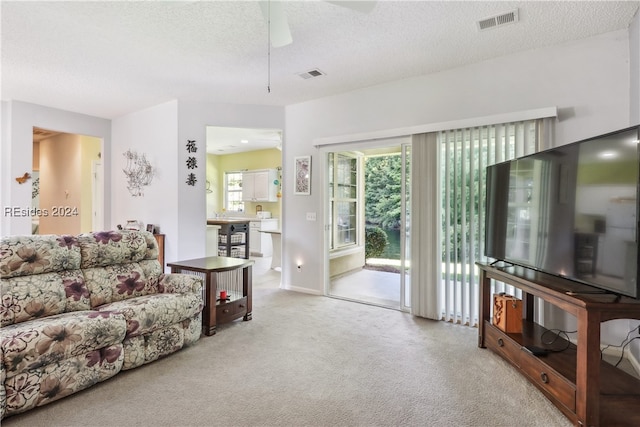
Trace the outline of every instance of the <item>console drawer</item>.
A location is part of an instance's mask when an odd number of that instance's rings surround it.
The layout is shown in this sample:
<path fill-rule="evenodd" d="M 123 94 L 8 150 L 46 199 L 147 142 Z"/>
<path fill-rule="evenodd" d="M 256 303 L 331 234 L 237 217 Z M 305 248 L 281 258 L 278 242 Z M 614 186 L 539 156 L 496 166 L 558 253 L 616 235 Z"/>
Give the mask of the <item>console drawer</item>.
<path fill-rule="evenodd" d="M 222 323 L 244 316 L 247 312 L 247 297 L 242 297 L 242 298 L 228 302 L 216 305 L 216 320 L 218 323 Z"/>
<path fill-rule="evenodd" d="M 510 339 L 501 331 L 487 321 L 485 324 L 485 346 L 491 349 L 503 357 L 516 366 L 520 366 L 519 358 L 522 352 L 521 350 L 521 346 Z"/>
<path fill-rule="evenodd" d="M 522 350 L 520 360 L 520 368 L 538 388 L 544 391 L 549 396 L 561 403 L 573 412 L 575 412 L 576 392 L 575 385 L 570 382 L 547 365 L 537 357 L 529 354 Z"/>

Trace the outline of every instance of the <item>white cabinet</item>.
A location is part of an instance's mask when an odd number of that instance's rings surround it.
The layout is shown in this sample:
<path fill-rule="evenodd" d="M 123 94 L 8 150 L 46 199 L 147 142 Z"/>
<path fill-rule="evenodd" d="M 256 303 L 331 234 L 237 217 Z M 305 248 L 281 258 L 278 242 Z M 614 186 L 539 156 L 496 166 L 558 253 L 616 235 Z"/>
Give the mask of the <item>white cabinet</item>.
<path fill-rule="evenodd" d="M 272 247 L 271 236 L 267 233 L 262 233 L 261 230 L 278 230 L 278 219 L 273 219 L 251 220 L 250 223 L 250 237 L 249 242 L 251 255 L 254 256 L 265 257 L 272 256 Z"/>
<path fill-rule="evenodd" d="M 275 182 L 278 178 L 278 174 L 276 169 L 266 169 L 264 170 L 256 170 L 243 172 L 242 177 L 242 197 L 243 201 L 264 202 L 277 202 L 277 192 L 278 186 Z"/>

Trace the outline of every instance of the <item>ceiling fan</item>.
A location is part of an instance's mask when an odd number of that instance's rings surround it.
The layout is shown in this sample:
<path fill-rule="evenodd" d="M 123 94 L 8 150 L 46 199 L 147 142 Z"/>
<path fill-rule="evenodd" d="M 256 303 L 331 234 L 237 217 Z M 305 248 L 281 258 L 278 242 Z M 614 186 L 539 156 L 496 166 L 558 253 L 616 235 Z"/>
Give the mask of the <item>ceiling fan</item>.
<path fill-rule="evenodd" d="M 292 43 L 293 41 L 285 12 L 281 1 L 275 0 L 264 0 L 259 2 L 262 13 L 269 26 L 269 32 L 270 42 L 272 47 L 281 47 Z M 350 1 L 332 1 L 324 0 L 328 3 L 358 11 L 364 13 L 369 13 L 375 6 L 377 1 L 360 1 L 356 0 Z"/>

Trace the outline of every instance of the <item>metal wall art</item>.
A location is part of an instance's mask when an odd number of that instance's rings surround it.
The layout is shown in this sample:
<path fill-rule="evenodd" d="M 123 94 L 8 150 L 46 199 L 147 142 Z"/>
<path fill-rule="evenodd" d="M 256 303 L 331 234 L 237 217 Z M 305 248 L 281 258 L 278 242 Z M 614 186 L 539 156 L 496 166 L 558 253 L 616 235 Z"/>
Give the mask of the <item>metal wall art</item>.
<path fill-rule="evenodd" d="M 126 166 L 123 170 L 127 179 L 127 188 L 133 197 L 144 196 L 143 188 L 151 184 L 154 172 L 152 167 L 146 158 L 145 154 L 138 154 L 136 151 L 128 150 L 123 154 L 127 160 Z"/>

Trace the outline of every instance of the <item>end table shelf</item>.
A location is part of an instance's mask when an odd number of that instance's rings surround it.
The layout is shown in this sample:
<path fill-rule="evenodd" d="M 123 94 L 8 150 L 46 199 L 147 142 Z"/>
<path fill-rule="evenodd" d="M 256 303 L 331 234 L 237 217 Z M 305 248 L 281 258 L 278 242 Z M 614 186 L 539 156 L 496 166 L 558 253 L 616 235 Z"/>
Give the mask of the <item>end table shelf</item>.
<path fill-rule="evenodd" d="M 252 319 L 252 267 L 255 261 L 242 258 L 220 257 L 214 256 L 170 263 L 166 264 L 171 268 L 171 273 L 182 273 L 189 272 L 203 275 L 205 285 L 204 289 L 203 332 L 209 336 L 215 334 L 217 325 L 235 320 L 241 317 L 246 321 Z M 242 270 L 242 292 L 229 292 L 230 301 L 217 301 L 218 283 L 217 273 L 234 271 L 235 270 Z"/>
<path fill-rule="evenodd" d="M 576 425 L 585 426 L 616 425 L 640 425 L 640 380 L 633 376 L 601 360 L 600 345 L 601 322 L 616 319 L 640 319 L 640 300 L 608 294 L 600 295 L 578 294 L 587 286 L 575 282 L 520 267 L 498 268 L 478 263 L 480 271 L 480 314 L 478 347 L 491 349 L 515 367 Z M 525 346 L 544 347 L 542 336 L 546 329 L 533 321 L 534 297 L 539 297 L 577 318 L 577 346 L 564 341 L 567 346 L 566 350 L 554 352 L 538 357 L 527 351 Z M 491 279 L 515 286 L 523 291 L 523 332 L 517 334 L 504 332 L 492 324 L 490 314 L 491 300 L 490 289 Z"/>

